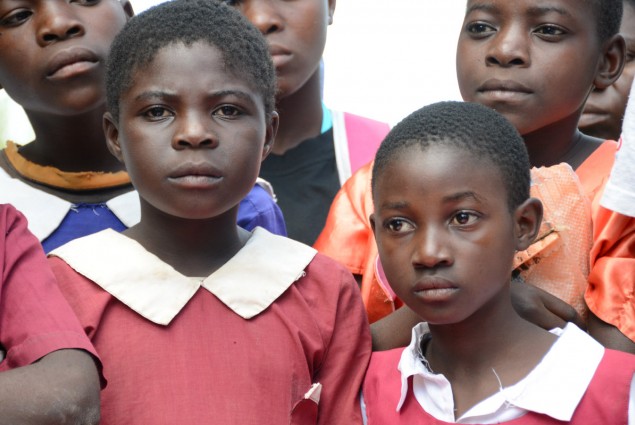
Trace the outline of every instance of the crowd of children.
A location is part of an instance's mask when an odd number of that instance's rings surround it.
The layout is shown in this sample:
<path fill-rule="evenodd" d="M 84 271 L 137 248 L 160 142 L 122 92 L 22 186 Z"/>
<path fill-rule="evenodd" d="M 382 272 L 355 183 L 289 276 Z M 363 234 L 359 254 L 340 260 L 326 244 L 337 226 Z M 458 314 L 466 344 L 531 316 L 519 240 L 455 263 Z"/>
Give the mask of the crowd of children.
<path fill-rule="evenodd" d="M 468 0 L 457 48 L 457 77 L 464 102 L 444 102 L 419 109 L 390 130 L 386 124 L 326 108 L 321 99 L 321 57 L 336 0 L 170 0 L 135 16 L 129 0 L 0 2 L 0 86 L 25 109 L 36 138 L 24 146 L 9 142 L 0 155 L 0 423 L 142 424 L 247 423 L 283 424 L 504 423 L 635 423 L 634 356 L 635 330 L 635 206 L 634 183 L 635 101 L 625 106 L 632 79 L 632 0 Z M 614 115 L 609 133 L 584 133 L 601 109 Z"/>

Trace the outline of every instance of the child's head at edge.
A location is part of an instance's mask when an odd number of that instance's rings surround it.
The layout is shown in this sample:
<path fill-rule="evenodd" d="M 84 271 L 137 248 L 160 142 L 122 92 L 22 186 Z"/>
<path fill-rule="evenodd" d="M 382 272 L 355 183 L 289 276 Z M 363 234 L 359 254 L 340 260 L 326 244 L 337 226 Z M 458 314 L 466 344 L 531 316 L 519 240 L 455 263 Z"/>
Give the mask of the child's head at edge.
<path fill-rule="evenodd" d="M 480 103 L 495 109 L 511 121 L 523 136 L 541 130 L 562 124 L 566 129 L 566 137 L 572 138 L 586 98 L 594 87 L 606 87 L 618 78 L 623 67 L 624 43 L 621 36 L 617 36 L 622 12 L 622 0 L 553 0 L 546 2 L 523 0 L 517 2 L 469 0 L 457 50 L 457 74 L 463 100 Z M 495 96 L 494 91 L 505 92 L 506 96 Z"/>

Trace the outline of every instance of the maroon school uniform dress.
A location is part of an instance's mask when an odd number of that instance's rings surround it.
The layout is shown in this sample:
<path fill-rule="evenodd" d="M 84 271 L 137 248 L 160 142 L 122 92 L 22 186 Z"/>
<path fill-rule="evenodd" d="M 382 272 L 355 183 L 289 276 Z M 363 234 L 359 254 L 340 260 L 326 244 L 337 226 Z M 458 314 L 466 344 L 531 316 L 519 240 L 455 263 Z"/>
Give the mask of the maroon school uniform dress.
<path fill-rule="evenodd" d="M 358 288 L 349 272 L 312 248 L 257 228 L 245 246 L 225 265 L 206 278 L 185 277 L 125 236 L 112 231 L 106 231 L 74 241 L 54 251 L 50 260 L 64 293 L 77 313 L 84 328 L 102 356 L 108 387 L 102 393 L 102 424 L 315 424 L 351 424 L 362 423 L 357 396 L 370 354 L 370 336 Z"/>
<path fill-rule="evenodd" d="M 368 425 L 398 424 L 419 425 L 441 425 L 458 423 L 523 425 L 560 424 L 568 423 L 583 425 L 598 424 L 627 425 L 629 412 L 629 400 L 633 395 L 632 383 L 635 370 L 635 355 L 605 349 L 589 336 L 572 324 L 567 325 L 564 330 L 551 331 L 561 335 L 538 365 L 522 381 L 501 390 L 470 409 L 460 418 L 454 421 L 452 392 L 448 381 L 444 376 L 430 371 L 419 347 L 421 339 L 427 330 L 425 325 L 419 324 L 413 331 L 413 340 L 408 348 L 373 353 L 363 386 L 366 421 Z"/>

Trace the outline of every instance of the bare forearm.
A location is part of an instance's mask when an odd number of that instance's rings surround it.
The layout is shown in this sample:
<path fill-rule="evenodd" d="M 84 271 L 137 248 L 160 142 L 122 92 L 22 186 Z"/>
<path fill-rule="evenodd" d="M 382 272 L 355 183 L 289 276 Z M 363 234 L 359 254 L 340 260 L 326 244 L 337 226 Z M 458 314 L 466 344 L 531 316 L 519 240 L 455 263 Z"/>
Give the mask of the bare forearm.
<path fill-rule="evenodd" d="M 65 424 L 80 425 L 97 424 L 99 420 L 99 379 L 93 359 L 87 353 L 77 350 L 61 350 L 52 353 L 33 364 L 0 373 L 0 425 L 30 424 Z"/>
<path fill-rule="evenodd" d="M 409 307 L 403 306 L 391 314 L 379 320 L 371 325 L 372 347 L 374 351 L 382 351 L 406 346 L 410 343 L 412 327 L 422 321 Z"/>
<path fill-rule="evenodd" d="M 601 320 L 591 312 L 589 312 L 588 322 L 587 326 L 589 334 L 595 338 L 599 342 L 607 348 L 631 353 L 635 355 L 635 343 L 627 337 L 616 327 Z"/>

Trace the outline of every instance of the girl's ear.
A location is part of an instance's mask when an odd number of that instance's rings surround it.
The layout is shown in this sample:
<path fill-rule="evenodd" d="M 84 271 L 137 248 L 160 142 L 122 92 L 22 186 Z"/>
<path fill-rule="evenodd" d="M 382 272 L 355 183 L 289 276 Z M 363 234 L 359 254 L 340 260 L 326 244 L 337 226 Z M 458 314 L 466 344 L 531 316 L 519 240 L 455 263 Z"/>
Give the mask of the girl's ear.
<path fill-rule="evenodd" d="M 516 244 L 516 251 L 522 251 L 528 248 L 537 236 L 540 228 L 543 214 L 543 207 L 541 201 L 536 198 L 529 198 L 519 206 L 517 208 L 514 213 L 517 243 Z"/>
<path fill-rule="evenodd" d="M 264 160 L 271 151 L 272 148 L 275 141 L 275 136 L 276 136 L 279 124 L 279 114 L 275 111 L 273 111 L 267 125 L 266 133 L 265 137 L 266 137 L 264 145 L 262 154 L 261 161 Z"/>
<path fill-rule="evenodd" d="M 106 140 L 107 146 L 112 155 L 116 157 L 121 163 L 124 163 L 121 147 L 119 141 L 119 134 L 118 125 L 112 116 L 110 112 L 106 112 L 103 117 L 103 128 Z"/>
<path fill-rule="evenodd" d="M 121 0 L 121 4 L 129 20 L 133 15 L 134 17 L 134 12 L 132 4 L 127 0 Z"/>
<path fill-rule="evenodd" d="M 624 67 L 626 53 L 625 40 L 621 35 L 616 34 L 604 43 L 602 56 L 593 86 L 600 89 L 604 89 L 614 83 L 620 76 Z"/>
<path fill-rule="evenodd" d="M 330 26 L 333 22 L 333 18 L 336 5 L 336 0 L 328 0 L 328 23 Z"/>

